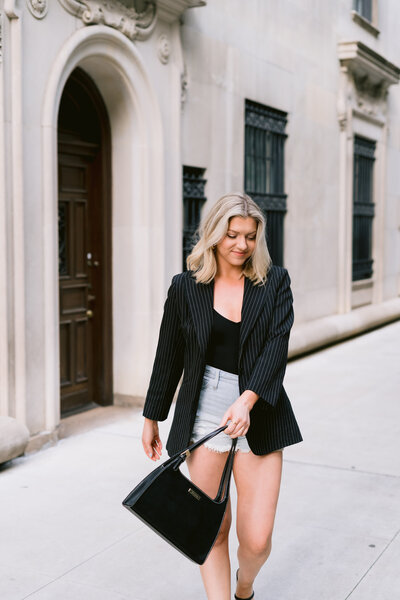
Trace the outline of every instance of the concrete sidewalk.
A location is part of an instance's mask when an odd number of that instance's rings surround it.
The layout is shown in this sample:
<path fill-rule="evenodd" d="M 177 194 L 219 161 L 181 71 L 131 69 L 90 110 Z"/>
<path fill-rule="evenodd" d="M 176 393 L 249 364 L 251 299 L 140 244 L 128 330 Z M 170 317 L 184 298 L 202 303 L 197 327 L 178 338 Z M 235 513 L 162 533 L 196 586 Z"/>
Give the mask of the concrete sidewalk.
<path fill-rule="evenodd" d="M 399 600 L 400 593 L 400 321 L 376 331 L 289 364 L 286 379 L 286 386 L 301 427 L 305 441 L 284 451 L 284 471 L 271 557 L 255 583 L 255 600 Z M 0 472 L 0 600 L 146 600 L 150 599 L 199 600 L 205 598 L 197 566 L 188 561 L 121 507 L 121 500 L 153 466 L 142 452 L 140 438 L 142 423 L 139 410 L 111 407 L 99 410 L 100 418 L 96 425 L 96 411 L 86 414 L 82 422 L 92 424 L 91 429 L 66 437 L 56 446 L 14 461 Z M 236 537 L 233 529 L 231 535 L 232 563 L 236 567 Z M 164 442 L 169 425 L 161 423 L 161 431 Z"/>

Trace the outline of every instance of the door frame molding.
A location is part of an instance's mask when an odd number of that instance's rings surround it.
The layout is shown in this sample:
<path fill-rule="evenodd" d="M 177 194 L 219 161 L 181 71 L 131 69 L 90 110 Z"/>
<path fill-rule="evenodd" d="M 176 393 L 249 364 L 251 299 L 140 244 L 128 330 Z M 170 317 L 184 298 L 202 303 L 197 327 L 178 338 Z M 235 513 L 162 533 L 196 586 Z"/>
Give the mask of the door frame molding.
<path fill-rule="evenodd" d="M 110 120 L 112 144 L 112 210 L 114 218 L 120 197 L 124 198 L 124 209 L 131 208 L 133 213 L 132 221 L 139 232 L 146 231 L 138 248 L 140 255 L 131 252 L 138 246 L 136 239 L 129 248 L 130 258 L 134 264 L 132 279 L 124 298 L 119 298 L 126 271 L 119 267 L 116 257 L 120 255 L 120 250 L 116 248 L 116 233 L 123 232 L 125 214 L 119 214 L 118 219 L 113 218 L 113 346 L 119 352 L 118 360 L 114 350 L 113 367 L 114 394 L 125 393 L 124 385 L 132 380 L 143 389 L 148 376 L 146 367 L 154 348 L 154 340 L 158 326 L 154 321 L 154 312 L 160 308 L 165 291 L 164 273 L 157 277 L 148 276 L 159 266 L 164 246 L 164 198 L 163 135 L 161 113 L 158 101 L 137 48 L 122 35 L 110 28 L 94 26 L 77 30 L 63 45 L 54 63 L 46 86 L 41 120 L 42 130 L 43 232 L 44 271 L 43 275 L 44 363 L 45 428 L 52 432 L 60 422 L 58 254 L 57 213 L 58 181 L 57 168 L 57 118 L 61 96 L 67 79 L 75 68 L 80 66 L 92 77 L 104 100 Z M 133 347 L 133 340 L 126 341 L 126 328 L 138 336 L 140 343 Z M 121 126 L 121 111 L 129 120 Z M 115 103 L 115 87 L 121 102 L 120 106 Z M 140 199 L 140 205 L 132 207 L 133 199 Z M 113 77 L 117 86 L 110 86 L 109 76 Z M 131 289 L 137 279 L 139 289 Z"/>

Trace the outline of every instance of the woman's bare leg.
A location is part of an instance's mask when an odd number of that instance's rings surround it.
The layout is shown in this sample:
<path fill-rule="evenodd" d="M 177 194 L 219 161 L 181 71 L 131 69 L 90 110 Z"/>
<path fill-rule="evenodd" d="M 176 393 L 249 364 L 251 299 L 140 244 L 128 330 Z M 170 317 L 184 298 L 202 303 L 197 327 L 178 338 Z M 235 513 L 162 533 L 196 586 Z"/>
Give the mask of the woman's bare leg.
<path fill-rule="evenodd" d="M 271 541 L 280 487 L 282 467 L 282 451 L 273 452 L 267 455 L 258 456 L 250 452 L 246 453 L 238 451 L 234 463 L 234 476 L 238 494 L 237 513 L 237 532 L 239 543 L 238 553 L 239 567 L 239 579 L 236 590 L 238 598 L 247 598 L 251 596 L 254 580 L 260 569 L 267 559 L 271 550 Z"/>
<path fill-rule="evenodd" d="M 231 522 L 231 510 L 229 501 L 223 523 L 217 539 L 207 559 L 200 569 L 208 600 L 230 600 L 230 565 L 228 539 Z M 201 446 L 187 459 L 191 480 L 206 493 L 211 497 L 216 497 L 220 480 L 227 457 L 227 453 L 218 453 Z"/>

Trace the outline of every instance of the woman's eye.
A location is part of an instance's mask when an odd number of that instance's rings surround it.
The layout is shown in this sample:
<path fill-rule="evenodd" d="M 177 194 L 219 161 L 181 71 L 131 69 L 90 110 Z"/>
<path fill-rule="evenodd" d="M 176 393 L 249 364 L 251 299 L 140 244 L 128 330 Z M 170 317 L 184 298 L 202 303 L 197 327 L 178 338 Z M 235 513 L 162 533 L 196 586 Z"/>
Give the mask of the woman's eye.
<path fill-rule="evenodd" d="M 235 239 L 236 236 L 235 235 L 227 234 L 227 237 L 231 239 Z"/>

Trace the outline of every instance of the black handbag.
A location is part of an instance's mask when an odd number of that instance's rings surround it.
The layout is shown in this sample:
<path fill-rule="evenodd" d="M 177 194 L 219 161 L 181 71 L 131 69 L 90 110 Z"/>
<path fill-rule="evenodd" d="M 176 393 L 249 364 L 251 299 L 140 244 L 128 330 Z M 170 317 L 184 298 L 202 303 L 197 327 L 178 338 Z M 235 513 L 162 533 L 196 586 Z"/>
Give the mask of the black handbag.
<path fill-rule="evenodd" d="M 233 440 L 222 474 L 217 495 L 214 499 L 211 498 L 182 474 L 179 468 L 192 451 L 224 430 L 228 425 L 219 428 L 191 445 L 185 450 L 173 456 L 151 472 L 131 491 L 122 504 L 164 539 L 190 559 L 198 564 L 204 563 L 216 539 L 224 517 L 229 497 L 230 482 L 237 439 Z"/>

